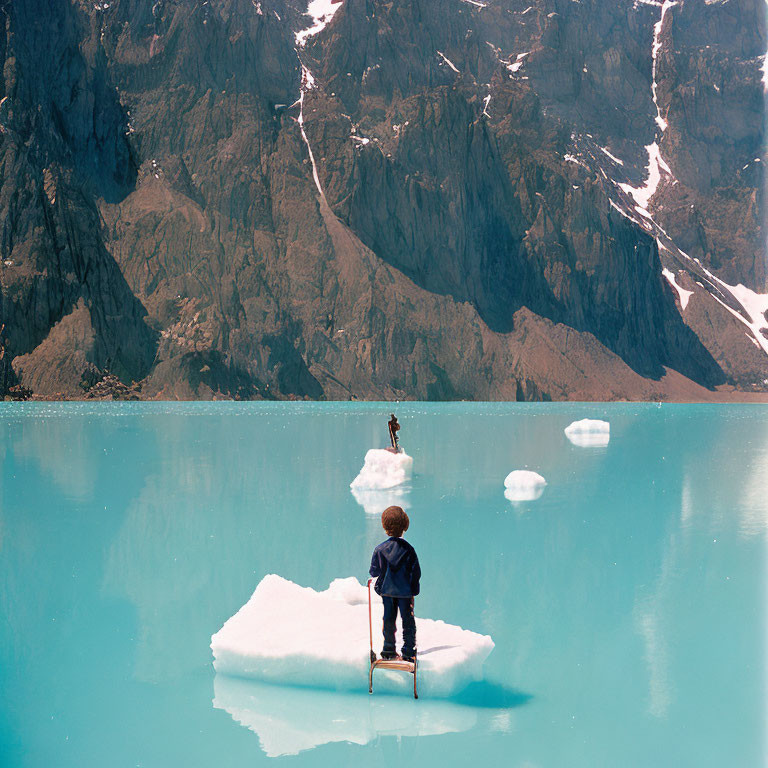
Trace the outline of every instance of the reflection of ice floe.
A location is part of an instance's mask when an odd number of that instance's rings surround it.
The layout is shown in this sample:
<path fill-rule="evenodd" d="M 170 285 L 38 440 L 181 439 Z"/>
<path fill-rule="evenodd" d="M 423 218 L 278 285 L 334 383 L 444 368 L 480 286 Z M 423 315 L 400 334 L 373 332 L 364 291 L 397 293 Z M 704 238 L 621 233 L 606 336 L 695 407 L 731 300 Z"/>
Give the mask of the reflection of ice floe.
<path fill-rule="evenodd" d="M 477 724 L 478 709 L 442 700 L 413 700 L 413 698 L 336 692 L 278 686 L 216 674 L 214 681 L 213 707 L 227 711 L 234 720 L 257 734 L 263 751 L 270 757 L 293 755 L 330 742 L 346 742 L 364 745 L 381 736 L 425 736 L 468 731 Z"/>
<path fill-rule="evenodd" d="M 411 476 L 414 459 L 401 450 L 398 454 L 385 449 L 370 449 L 366 454 L 363 467 L 349 486 L 354 489 L 365 490 L 377 490 L 393 488 L 407 481 Z"/>
<path fill-rule="evenodd" d="M 504 494 L 507 499 L 511 501 L 531 501 L 540 498 L 546 485 L 546 481 L 542 476 L 535 472 L 527 470 L 516 470 L 509 473 L 505 479 L 505 490 Z"/>
<path fill-rule="evenodd" d="M 323 593 L 301 586 L 275 575 L 268 575 L 260 583 L 249 600 L 211 639 L 215 668 L 218 672 L 288 685 L 364 692 L 367 686 L 369 640 L 367 590 L 353 578 L 337 579 Z M 482 678 L 482 665 L 494 646 L 492 638 L 440 621 L 416 617 L 419 654 L 419 696 L 447 697 L 461 691 L 471 682 Z M 412 682 L 410 675 L 382 670 L 377 681 L 377 691 L 407 691 Z M 382 607 L 380 598 L 373 593 L 373 626 L 381 627 Z"/>
<path fill-rule="evenodd" d="M 604 447 L 608 445 L 610 438 L 610 425 L 608 421 L 589 419 L 584 419 L 572 422 L 564 431 L 567 437 L 571 443 L 580 447 Z"/>
<path fill-rule="evenodd" d="M 353 488 L 351 490 L 354 497 L 358 504 L 362 506 L 367 514 L 377 515 L 382 513 L 389 506 L 396 505 L 406 509 L 410 508 L 409 495 L 409 489 L 406 487 L 400 487 L 377 490 L 363 489 Z"/>
<path fill-rule="evenodd" d="M 753 453 L 751 465 L 748 469 L 744 491 L 739 507 L 740 511 L 740 518 L 739 531 L 741 535 L 764 535 L 768 530 L 768 439 Z"/>

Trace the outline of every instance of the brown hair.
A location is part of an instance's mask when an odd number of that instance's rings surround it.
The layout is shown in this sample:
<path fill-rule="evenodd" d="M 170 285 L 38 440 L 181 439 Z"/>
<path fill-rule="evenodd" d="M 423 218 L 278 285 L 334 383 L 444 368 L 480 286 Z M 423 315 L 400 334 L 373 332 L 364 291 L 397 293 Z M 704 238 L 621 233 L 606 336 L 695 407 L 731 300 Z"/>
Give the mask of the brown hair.
<path fill-rule="evenodd" d="M 400 537 L 404 532 L 408 530 L 409 524 L 409 520 L 408 516 L 400 506 L 389 506 L 382 514 L 382 525 L 385 531 L 389 536 Z"/>

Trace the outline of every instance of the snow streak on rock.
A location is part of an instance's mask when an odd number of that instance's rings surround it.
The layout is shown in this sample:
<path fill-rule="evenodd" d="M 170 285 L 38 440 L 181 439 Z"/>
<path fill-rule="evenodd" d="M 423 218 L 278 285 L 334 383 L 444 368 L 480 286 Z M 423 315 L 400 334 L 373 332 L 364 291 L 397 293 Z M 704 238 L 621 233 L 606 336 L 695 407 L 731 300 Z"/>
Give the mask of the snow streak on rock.
<path fill-rule="evenodd" d="M 524 63 L 523 59 L 528 56 L 530 52 L 524 52 L 516 56 L 515 62 L 506 64 L 508 70 L 513 73 L 517 72 L 523 65 Z"/>
<path fill-rule="evenodd" d="M 759 294 L 741 284 L 733 286 L 723 281 L 702 265 L 699 259 L 692 258 L 673 243 L 664 230 L 654 222 L 654 227 L 662 233 L 662 237 L 657 237 L 657 244 L 660 250 L 664 250 L 677 257 L 681 256 L 689 262 L 692 270 L 709 285 L 700 283 L 717 302 L 749 329 L 751 338 L 757 346 L 768 354 L 768 299 L 768 294 Z M 732 300 L 742 311 L 740 312 L 728 303 L 726 299 Z"/>
<path fill-rule="evenodd" d="M 312 17 L 314 22 L 311 26 L 306 29 L 300 31 L 295 34 L 295 41 L 297 45 L 303 47 L 309 37 L 316 35 L 326 27 L 342 4 L 344 0 L 312 0 L 307 9 L 306 14 Z"/>
<path fill-rule="evenodd" d="M 662 273 L 669 283 L 677 292 L 680 298 L 681 308 L 684 312 L 686 308 L 690 297 L 695 292 L 684 289 L 676 283 L 674 272 L 664 267 Z"/>
<path fill-rule="evenodd" d="M 759 294 L 741 284 L 731 286 L 710 273 L 711 277 L 732 294 L 749 317 L 748 321 L 739 313 L 723 302 L 715 297 L 732 314 L 749 328 L 758 345 L 768 354 L 768 319 L 765 315 L 768 311 L 768 294 Z"/>
<path fill-rule="evenodd" d="M 449 66 L 451 70 L 458 74 L 459 70 L 455 66 L 440 50 L 436 51 L 443 61 L 445 63 Z"/>
<path fill-rule="evenodd" d="M 623 167 L 623 161 L 621 160 L 604 147 L 599 147 L 602 152 L 612 160 Z"/>
<path fill-rule="evenodd" d="M 668 9 L 678 4 L 673 0 L 666 0 L 661 6 L 661 11 L 659 20 L 654 26 L 654 33 L 652 51 L 652 97 L 656 110 L 656 122 L 662 132 L 667 128 L 667 122 L 661 115 L 657 98 L 657 65 L 658 53 L 661 47 L 660 36 L 665 15 Z"/>
<path fill-rule="evenodd" d="M 620 184 L 621 188 L 635 199 L 639 212 L 645 216 L 650 217 L 648 210 L 648 203 L 655 193 L 661 178 L 661 170 L 671 175 L 671 170 L 662 157 L 657 139 L 645 147 L 648 154 L 647 176 L 645 184 L 641 187 L 633 187 L 628 184 Z M 668 10 L 678 3 L 674 0 L 665 0 L 661 6 L 660 19 L 654 26 L 654 31 L 652 49 L 652 99 L 656 110 L 655 121 L 661 134 L 665 131 L 668 124 L 666 120 L 661 114 L 657 96 L 657 66 L 658 54 L 661 47 L 660 37 L 665 16 Z M 644 4 L 657 5 L 656 3 L 645 2 Z"/>
<path fill-rule="evenodd" d="M 301 80 L 300 94 L 298 102 L 300 106 L 299 116 L 297 120 L 300 128 L 301 134 L 307 149 L 312 168 L 312 173 L 314 181 L 322 201 L 325 202 L 325 196 L 321 186 L 314 156 L 304 126 L 304 117 L 303 113 L 304 99 L 306 92 L 315 85 L 315 81 L 310 71 L 302 63 L 301 68 L 302 75 Z"/>
<path fill-rule="evenodd" d="M 659 145 L 655 141 L 646 147 L 648 154 L 648 164 L 646 168 L 647 176 L 645 184 L 641 187 L 633 187 L 625 182 L 618 185 L 635 199 L 638 211 L 642 214 L 649 217 L 648 206 L 650 200 L 657 190 L 661 177 L 662 170 L 671 175 L 671 170 L 661 156 Z"/>
<path fill-rule="evenodd" d="M 763 58 L 763 64 L 761 68 L 763 88 L 764 88 L 764 92 L 768 93 L 768 52 Z"/>

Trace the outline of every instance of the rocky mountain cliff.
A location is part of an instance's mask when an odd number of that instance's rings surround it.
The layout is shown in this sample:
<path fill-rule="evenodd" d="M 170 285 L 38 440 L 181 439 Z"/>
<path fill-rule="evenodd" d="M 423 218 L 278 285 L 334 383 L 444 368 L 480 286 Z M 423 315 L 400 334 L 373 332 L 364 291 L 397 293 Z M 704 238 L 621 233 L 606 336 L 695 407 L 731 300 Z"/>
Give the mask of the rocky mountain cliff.
<path fill-rule="evenodd" d="M 765 5 L 763 0 L 416 0 L 314 0 L 308 7 L 296 0 L 0 0 L 0 214 L 0 389 L 23 386 L 40 396 L 83 397 L 110 372 L 145 397 L 522 399 L 687 398 L 722 386 L 768 392 L 768 282 L 764 222 Z"/>

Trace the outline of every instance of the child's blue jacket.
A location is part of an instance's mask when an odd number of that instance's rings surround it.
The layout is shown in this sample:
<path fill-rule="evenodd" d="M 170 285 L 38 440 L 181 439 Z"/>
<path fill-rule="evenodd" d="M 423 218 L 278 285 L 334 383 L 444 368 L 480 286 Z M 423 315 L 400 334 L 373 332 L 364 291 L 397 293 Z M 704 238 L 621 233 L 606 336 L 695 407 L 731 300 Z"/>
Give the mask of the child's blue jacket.
<path fill-rule="evenodd" d="M 412 597 L 419 594 L 421 570 L 415 550 L 407 541 L 398 537 L 391 537 L 374 548 L 369 574 L 377 579 L 373 589 L 380 595 L 399 597 Z"/>

